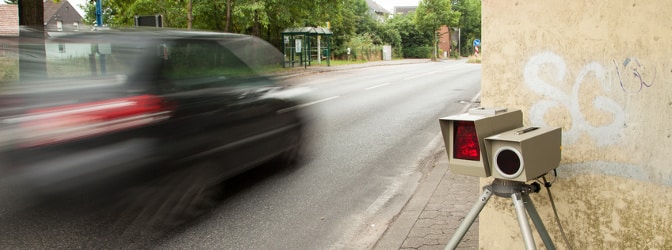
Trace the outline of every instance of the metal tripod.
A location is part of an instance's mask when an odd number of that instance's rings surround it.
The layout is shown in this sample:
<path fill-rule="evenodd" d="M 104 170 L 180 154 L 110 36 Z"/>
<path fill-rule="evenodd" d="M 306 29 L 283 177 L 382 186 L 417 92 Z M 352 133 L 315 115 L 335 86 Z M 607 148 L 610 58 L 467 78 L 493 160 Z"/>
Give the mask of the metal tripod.
<path fill-rule="evenodd" d="M 533 222 L 546 248 L 550 250 L 554 250 L 555 247 L 532 201 L 529 197 L 529 193 L 539 192 L 540 188 L 539 184 L 535 183 L 528 185 L 523 182 L 495 179 L 490 185 L 486 186 L 478 201 L 468 213 L 449 241 L 445 249 L 450 250 L 455 249 L 475 220 L 494 192 L 497 196 L 506 198 L 508 197 L 512 199 L 525 245 L 528 250 L 536 249 L 530 226 L 527 219 L 528 214 Z"/>

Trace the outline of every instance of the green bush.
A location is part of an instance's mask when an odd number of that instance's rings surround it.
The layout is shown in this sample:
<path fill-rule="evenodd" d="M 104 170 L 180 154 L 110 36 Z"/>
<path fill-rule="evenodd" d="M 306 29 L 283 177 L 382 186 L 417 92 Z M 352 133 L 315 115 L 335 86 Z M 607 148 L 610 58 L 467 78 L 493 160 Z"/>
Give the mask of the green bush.
<path fill-rule="evenodd" d="M 429 46 L 424 47 L 405 48 L 402 50 L 405 58 L 430 58 L 434 49 L 430 46 Z"/>
<path fill-rule="evenodd" d="M 18 59 L 14 60 L 16 59 L 8 57 L 2 57 L 4 58 L 0 58 L 0 83 L 18 80 L 18 69 L 19 71 L 18 63 Z"/>

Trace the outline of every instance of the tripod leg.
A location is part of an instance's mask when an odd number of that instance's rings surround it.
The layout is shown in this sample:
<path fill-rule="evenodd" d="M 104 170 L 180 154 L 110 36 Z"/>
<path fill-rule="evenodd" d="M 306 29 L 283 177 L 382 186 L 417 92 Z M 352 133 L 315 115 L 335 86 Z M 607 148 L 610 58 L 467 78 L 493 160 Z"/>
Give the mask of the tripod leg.
<path fill-rule="evenodd" d="M 530 226 L 527 220 L 527 215 L 525 209 L 525 207 L 522 196 L 524 196 L 520 192 L 516 192 L 511 195 L 514 205 L 522 235 L 524 240 L 525 244 L 527 250 L 536 250 L 536 246 L 533 239 L 531 231 Z"/>
<path fill-rule="evenodd" d="M 539 215 L 536 210 L 534 205 L 528 194 L 523 194 L 522 196 L 525 207 L 529 216 L 533 222 L 543 242 L 547 249 L 552 250 L 556 249 Z"/>
<path fill-rule="evenodd" d="M 468 213 L 449 241 L 445 248 L 446 250 L 450 250 L 455 249 L 477 217 L 492 195 L 492 191 L 487 188 L 485 188 L 479 199 Z"/>

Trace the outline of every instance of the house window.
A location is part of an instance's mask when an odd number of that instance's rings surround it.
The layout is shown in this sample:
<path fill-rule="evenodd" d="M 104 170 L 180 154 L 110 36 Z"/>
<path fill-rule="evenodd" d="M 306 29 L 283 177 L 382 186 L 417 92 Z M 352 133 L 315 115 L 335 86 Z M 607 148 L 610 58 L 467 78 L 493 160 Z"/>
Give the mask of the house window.
<path fill-rule="evenodd" d="M 73 24 L 74 28 L 75 31 L 79 31 L 79 23 L 78 22 L 74 22 Z"/>
<path fill-rule="evenodd" d="M 59 20 L 57 22 L 57 30 L 59 31 L 63 31 L 63 22 Z"/>
<path fill-rule="evenodd" d="M 59 48 L 59 52 L 61 53 L 65 53 L 66 51 L 66 49 L 65 44 L 61 43 L 59 43 L 58 48 Z"/>

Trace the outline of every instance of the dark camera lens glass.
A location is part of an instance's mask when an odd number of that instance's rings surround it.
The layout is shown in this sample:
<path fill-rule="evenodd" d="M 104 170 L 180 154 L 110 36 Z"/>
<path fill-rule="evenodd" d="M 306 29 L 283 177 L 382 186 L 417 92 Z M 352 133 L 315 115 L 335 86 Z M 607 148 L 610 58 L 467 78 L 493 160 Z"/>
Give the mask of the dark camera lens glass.
<path fill-rule="evenodd" d="M 520 170 L 521 166 L 521 160 L 518 155 L 513 150 L 506 149 L 499 152 L 497 156 L 497 165 L 500 171 L 505 174 L 510 175 L 516 174 Z"/>

